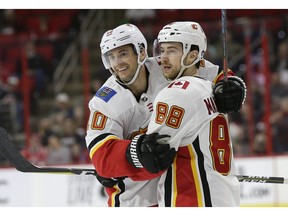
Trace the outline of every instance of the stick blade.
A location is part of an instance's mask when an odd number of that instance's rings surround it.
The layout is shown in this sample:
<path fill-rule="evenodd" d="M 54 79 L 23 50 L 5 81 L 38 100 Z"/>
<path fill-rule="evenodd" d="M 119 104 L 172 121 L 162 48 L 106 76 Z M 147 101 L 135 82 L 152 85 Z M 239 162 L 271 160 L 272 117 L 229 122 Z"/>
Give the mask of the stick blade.
<path fill-rule="evenodd" d="M 12 143 L 11 139 L 9 138 L 8 133 L 6 130 L 6 129 L 0 127 L 0 151 L 5 158 L 18 170 L 22 172 L 24 172 L 27 170 L 37 171 L 37 167 L 34 167 L 32 164 L 28 163 L 27 162 L 25 158 L 19 153 Z"/>
<path fill-rule="evenodd" d="M 93 169 L 70 168 L 50 167 L 39 167 L 34 165 L 28 161 L 22 156 L 14 145 L 9 137 L 8 133 L 5 128 L 0 127 L 0 151 L 5 158 L 19 171 L 23 172 L 32 173 L 40 173 L 65 174 L 86 175 L 95 175 L 95 170 Z"/>

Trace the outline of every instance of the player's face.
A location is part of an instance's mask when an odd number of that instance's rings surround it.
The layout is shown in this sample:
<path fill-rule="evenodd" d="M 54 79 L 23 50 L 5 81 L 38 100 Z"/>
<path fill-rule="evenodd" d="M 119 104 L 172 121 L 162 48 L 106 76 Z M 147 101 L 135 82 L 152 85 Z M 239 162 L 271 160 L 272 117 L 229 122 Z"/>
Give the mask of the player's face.
<path fill-rule="evenodd" d="M 130 45 L 126 45 L 119 47 L 112 50 L 108 52 L 108 59 L 113 70 L 122 82 L 127 83 L 132 80 L 137 68 L 137 56 Z"/>
<path fill-rule="evenodd" d="M 161 65 L 163 74 L 165 78 L 172 80 L 174 80 L 177 76 L 181 68 L 181 59 L 183 55 L 182 43 L 172 42 L 166 43 L 161 43 L 160 45 L 160 49 Z"/>

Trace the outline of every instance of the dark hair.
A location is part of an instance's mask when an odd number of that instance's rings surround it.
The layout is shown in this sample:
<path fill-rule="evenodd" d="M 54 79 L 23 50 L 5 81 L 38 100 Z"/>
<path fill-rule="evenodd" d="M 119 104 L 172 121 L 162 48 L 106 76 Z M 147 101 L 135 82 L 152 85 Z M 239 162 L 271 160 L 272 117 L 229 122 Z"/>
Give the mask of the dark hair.
<path fill-rule="evenodd" d="M 137 52 L 135 46 L 133 44 L 129 44 L 132 48 L 135 54 L 136 56 L 137 54 Z M 144 43 L 141 43 L 139 46 L 141 51 L 141 49 L 145 49 L 145 47 Z"/>

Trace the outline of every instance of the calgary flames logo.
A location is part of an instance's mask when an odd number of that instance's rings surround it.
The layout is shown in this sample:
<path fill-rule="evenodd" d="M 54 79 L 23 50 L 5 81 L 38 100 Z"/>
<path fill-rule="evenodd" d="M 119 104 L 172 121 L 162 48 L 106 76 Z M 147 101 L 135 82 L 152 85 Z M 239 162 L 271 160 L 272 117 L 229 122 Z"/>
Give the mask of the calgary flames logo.
<path fill-rule="evenodd" d="M 146 134 L 147 130 L 148 130 L 148 126 L 144 128 L 140 128 L 139 131 L 136 131 L 131 134 L 130 139 L 132 139 L 136 136 L 140 134 Z"/>

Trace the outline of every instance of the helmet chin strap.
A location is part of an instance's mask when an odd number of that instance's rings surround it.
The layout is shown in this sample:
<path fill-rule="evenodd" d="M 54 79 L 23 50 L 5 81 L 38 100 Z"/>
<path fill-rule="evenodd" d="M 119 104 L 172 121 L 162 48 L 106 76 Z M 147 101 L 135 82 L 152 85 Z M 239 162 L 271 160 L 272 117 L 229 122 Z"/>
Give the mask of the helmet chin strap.
<path fill-rule="evenodd" d="M 112 73 L 116 78 L 118 83 L 122 84 L 123 85 L 127 85 L 125 86 L 132 84 L 134 81 L 135 83 L 135 81 L 139 74 L 141 66 L 144 65 L 144 64 L 146 61 L 148 57 L 147 54 L 141 63 L 140 58 L 140 56 L 138 56 L 138 61 L 137 59 L 138 65 L 136 71 L 132 79 L 127 83 L 122 82 L 113 70 L 113 73 Z"/>
<path fill-rule="evenodd" d="M 185 69 L 186 69 L 194 65 L 198 62 L 197 60 L 199 59 L 197 58 L 190 64 L 185 66 L 184 64 L 184 60 L 187 55 L 188 54 L 186 54 L 182 56 L 181 61 L 181 68 L 177 76 L 173 79 L 166 79 L 169 81 L 173 81 L 181 77 Z"/>

